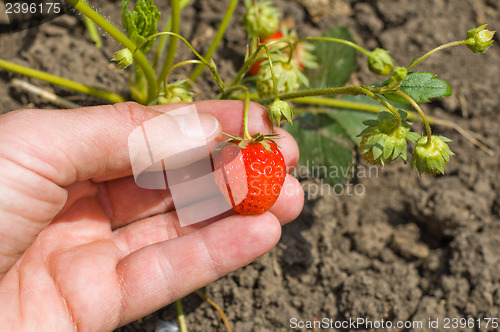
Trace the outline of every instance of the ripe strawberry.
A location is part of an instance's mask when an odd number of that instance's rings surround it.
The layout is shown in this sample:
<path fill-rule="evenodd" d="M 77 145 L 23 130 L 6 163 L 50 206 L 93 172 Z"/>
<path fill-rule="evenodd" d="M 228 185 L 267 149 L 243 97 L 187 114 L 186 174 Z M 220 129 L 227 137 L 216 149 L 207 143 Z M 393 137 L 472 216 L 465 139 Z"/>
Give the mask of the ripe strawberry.
<path fill-rule="evenodd" d="M 231 204 L 235 212 L 244 215 L 253 215 L 262 214 L 273 206 L 279 196 L 286 174 L 286 167 L 283 156 L 278 148 L 274 143 L 265 140 L 260 142 L 253 141 L 249 142 L 241 141 L 240 144 L 228 143 L 216 156 L 214 162 L 216 182 L 227 202 Z"/>

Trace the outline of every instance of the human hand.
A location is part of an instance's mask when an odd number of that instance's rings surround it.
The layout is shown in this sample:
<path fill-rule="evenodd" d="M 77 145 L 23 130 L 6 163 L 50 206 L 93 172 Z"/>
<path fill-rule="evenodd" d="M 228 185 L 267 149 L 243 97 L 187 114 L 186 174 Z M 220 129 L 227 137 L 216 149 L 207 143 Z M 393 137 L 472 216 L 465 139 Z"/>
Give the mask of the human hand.
<path fill-rule="evenodd" d="M 70 330 L 95 331 L 110 330 L 142 317 L 251 262 L 274 247 L 280 236 L 280 225 L 295 219 L 303 208 L 303 192 L 297 180 L 288 174 L 280 197 L 270 211 L 258 216 L 230 215 L 220 220 L 180 227 L 168 190 L 148 190 L 139 188 L 134 182 L 127 145 L 128 135 L 141 124 L 180 105 L 167 105 L 148 108 L 132 103 L 68 110 L 20 110 L 0 116 L 0 167 L 1 173 L 0 200 L 0 326 L 8 331 L 66 331 Z M 208 142 L 219 139 L 221 130 L 234 135 L 241 134 L 243 103 L 238 101 L 204 101 L 196 103 Z M 269 133 L 272 129 L 265 110 L 257 104 L 251 104 L 249 122 L 251 132 Z M 285 131 L 279 129 L 281 150 L 289 167 L 298 161 L 297 143 Z M 178 129 L 174 128 L 165 144 L 175 146 L 187 141 Z"/>

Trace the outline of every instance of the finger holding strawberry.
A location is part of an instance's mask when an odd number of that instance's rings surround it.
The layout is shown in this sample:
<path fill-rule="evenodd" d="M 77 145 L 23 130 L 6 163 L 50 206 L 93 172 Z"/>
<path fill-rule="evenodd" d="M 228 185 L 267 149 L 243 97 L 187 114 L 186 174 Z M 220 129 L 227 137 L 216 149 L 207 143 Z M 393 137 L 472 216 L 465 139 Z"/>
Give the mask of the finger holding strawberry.
<path fill-rule="evenodd" d="M 302 209 L 304 198 L 300 183 L 291 175 L 286 173 L 296 166 L 299 156 L 299 150 L 296 142 L 290 134 L 281 128 L 273 128 L 267 109 L 260 105 L 252 102 L 248 107 L 247 118 L 248 132 L 252 134 L 259 133 L 265 136 L 275 134 L 274 139 L 279 147 L 270 142 L 270 146 L 274 145 L 271 151 L 278 151 L 282 159 L 280 166 L 280 180 L 278 184 L 268 190 L 258 180 L 268 180 L 267 175 L 260 177 L 253 182 L 254 192 L 268 192 L 277 194 L 265 209 L 272 213 L 283 224 L 295 219 Z M 217 118 L 224 132 L 235 137 L 245 132 L 244 119 L 245 108 L 243 101 L 201 101 L 196 103 L 199 112 L 211 114 Z M 262 165 L 261 171 L 270 171 L 269 165 Z M 258 161 L 247 165 L 256 167 L 262 164 Z M 237 213 L 246 215 L 255 213 L 242 213 L 244 210 L 234 209 Z M 234 177 L 233 170 L 229 170 L 229 175 Z M 119 188 L 117 193 L 122 192 L 124 188 Z M 224 140 L 228 136 L 224 136 L 219 139 Z M 153 106 L 155 110 L 161 106 Z M 251 143 L 247 141 L 248 145 L 256 145 Z M 227 203 L 231 204 L 229 196 Z M 262 141 L 257 143 L 260 147 Z M 259 151 L 266 150 L 258 148 Z M 250 198 L 245 202 L 250 202 Z M 199 189 L 203 191 L 204 187 Z"/>
<path fill-rule="evenodd" d="M 233 117 L 225 119 L 224 115 L 220 118 L 223 130 L 230 131 L 225 134 L 231 138 L 215 153 L 214 164 L 215 179 L 221 193 L 236 213 L 244 215 L 258 215 L 270 210 L 278 215 L 283 213 L 287 215 L 284 219 L 288 221 L 293 220 L 300 212 L 303 201 L 302 189 L 295 178 L 286 175 L 287 167 L 294 167 L 298 159 L 298 146 L 291 136 L 281 129 L 278 133 L 272 133 L 273 128 L 269 118 L 268 111 L 261 106 L 253 103 L 245 107 L 242 102 L 235 101 L 230 113 Z M 279 200 L 293 204 L 294 208 L 284 208 L 283 202 L 279 204 L 276 209 L 271 209 Z M 234 114 L 238 112 L 239 108 L 242 120 L 238 127 L 238 121 L 234 121 Z M 277 139 L 283 146 L 283 154 L 278 146 Z M 230 114 L 219 109 L 221 115 Z M 284 187 L 288 188 L 288 192 L 281 193 Z M 242 137 L 234 136 L 239 133 L 243 133 Z M 259 132 L 250 136 L 255 131 Z"/>

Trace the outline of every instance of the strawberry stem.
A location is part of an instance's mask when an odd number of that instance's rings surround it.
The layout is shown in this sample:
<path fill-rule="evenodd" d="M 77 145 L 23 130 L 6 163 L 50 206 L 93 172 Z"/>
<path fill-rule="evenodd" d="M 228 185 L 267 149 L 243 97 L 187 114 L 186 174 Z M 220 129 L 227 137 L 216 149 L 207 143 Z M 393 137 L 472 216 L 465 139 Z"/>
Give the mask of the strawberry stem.
<path fill-rule="evenodd" d="M 467 44 L 467 40 L 462 40 L 460 41 L 450 42 L 437 47 L 426 53 L 424 55 L 410 63 L 407 68 L 408 71 L 424 60 L 429 56 L 439 51 L 449 47 L 460 45 Z"/>
<path fill-rule="evenodd" d="M 238 0 L 230 0 L 230 2 L 223 18 L 214 38 L 206 53 L 204 55 L 204 59 L 206 60 L 210 59 L 216 50 L 218 45 L 225 33 L 237 4 L 238 4 Z M 190 81 L 194 82 L 202 72 L 204 67 L 207 64 L 203 63 L 198 65 L 190 75 Z"/>
<path fill-rule="evenodd" d="M 280 98 L 279 97 L 278 90 L 278 81 L 276 76 L 275 75 L 273 66 L 272 61 L 268 47 L 264 44 L 262 44 L 262 47 L 265 51 L 269 62 L 269 66 L 273 83 L 273 90 L 275 98 L 276 99 Z"/>
<path fill-rule="evenodd" d="M 191 64 L 196 64 L 203 63 L 199 60 L 187 60 L 176 63 L 177 64 L 170 66 L 165 75 L 164 84 L 164 86 L 167 86 L 168 77 L 171 72 L 176 68 L 180 67 L 184 65 Z"/>
<path fill-rule="evenodd" d="M 217 71 L 216 67 L 212 60 L 212 59 L 207 60 L 197 52 L 194 48 L 185 38 L 178 34 L 171 32 L 160 32 L 150 36 L 143 41 L 138 47 L 134 49 L 133 54 L 139 50 L 145 43 L 151 39 L 161 35 L 167 35 L 174 36 L 183 41 L 186 45 L 200 61 L 203 65 L 209 67 L 213 74 L 214 78 L 223 94 L 225 91 L 225 87 L 223 82 L 220 76 Z M 159 86 L 164 80 L 164 78 L 162 81 L 160 76 L 158 82 Z"/>
<path fill-rule="evenodd" d="M 159 76 L 158 82 L 163 82 L 165 79 L 170 68 L 173 64 L 175 59 L 178 38 L 174 35 L 171 35 L 167 49 L 167 53 L 161 72 Z M 171 3 L 171 32 L 179 35 L 180 29 L 180 14 L 181 8 L 179 0 L 172 0 Z"/>
<path fill-rule="evenodd" d="M 378 102 L 386 108 L 393 114 L 397 121 L 397 128 L 401 123 L 401 118 L 399 114 L 395 108 L 386 101 L 380 97 L 375 93 L 365 86 L 345 86 L 341 87 L 325 88 L 321 89 L 307 90 L 280 94 L 279 97 L 282 100 L 286 100 L 298 98 L 308 97 L 312 97 L 324 95 L 336 95 L 340 94 L 355 95 L 365 95 L 372 98 Z M 264 97 L 266 98 L 257 99 L 256 102 L 263 104 L 267 104 L 273 102 L 273 97 Z"/>
<path fill-rule="evenodd" d="M 226 92 L 229 94 L 233 93 L 235 91 L 240 90 L 244 92 L 245 100 L 244 110 L 243 125 L 243 138 L 246 140 L 252 140 L 252 137 L 249 132 L 248 125 L 248 120 L 249 106 L 251 98 L 250 92 L 249 91 L 247 87 L 243 85 L 236 85 L 238 86 L 233 86 L 229 88 Z"/>
<path fill-rule="evenodd" d="M 251 136 L 249 132 L 248 123 L 248 115 L 249 111 L 250 95 L 249 91 L 246 87 L 242 86 L 243 90 L 245 94 L 245 100 L 244 113 L 243 124 L 244 138 L 247 140 L 251 140 Z"/>
<path fill-rule="evenodd" d="M 164 50 L 164 46 L 166 41 L 166 35 L 162 35 L 158 44 L 158 46 L 156 50 L 154 59 L 153 64 L 153 68 L 156 69 L 161 56 Z M 163 32 L 167 32 L 171 30 L 172 24 L 172 17 L 169 17 L 164 27 Z M 184 9 L 189 3 L 192 0 L 181 0 L 180 5 L 180 10 Z"/>
<path fill-rule="evenodd" d="M 302 39 L 298 40 L 294 43 L 293 48 L 299 43 L 305 41 L 325 41 L 338 43 L 343 44 L 347 46 L 349 46 L 366 55 L 370 55 L 370 52 L 357 44 L 353 42 L 346 40 L 338 38 L 328 37 L 307 37 Z"/>

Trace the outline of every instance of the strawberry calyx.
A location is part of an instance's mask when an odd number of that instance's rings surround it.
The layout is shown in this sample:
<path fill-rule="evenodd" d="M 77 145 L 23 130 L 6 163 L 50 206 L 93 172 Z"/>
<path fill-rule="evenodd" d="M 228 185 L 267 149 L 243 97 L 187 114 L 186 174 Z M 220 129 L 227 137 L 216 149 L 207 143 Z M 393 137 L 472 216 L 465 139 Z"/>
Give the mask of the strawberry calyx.
<path fill-rule="evenodd" d="M 253 135 L 249 139 L 236 136 L 223 132 L 222 133 L 230 138 L 224 142 L 217 150 L 221 150 L 229 144 L 236 144 L 240 149 L 244 149 L 246 147 L 250 144 L 256 144 L 254 143 L 260 144 L 269 152 L 271 152 L 270 144 L 273 144 L 278 147 L 280 146 L 273 140 L 281 138 L 278 134 L 265 134 L 257 133 Z"/>

